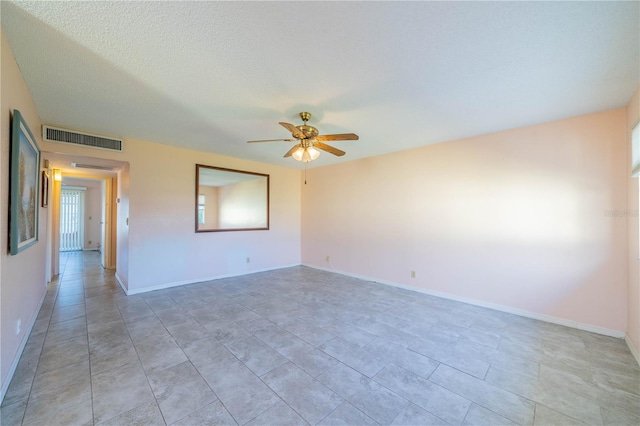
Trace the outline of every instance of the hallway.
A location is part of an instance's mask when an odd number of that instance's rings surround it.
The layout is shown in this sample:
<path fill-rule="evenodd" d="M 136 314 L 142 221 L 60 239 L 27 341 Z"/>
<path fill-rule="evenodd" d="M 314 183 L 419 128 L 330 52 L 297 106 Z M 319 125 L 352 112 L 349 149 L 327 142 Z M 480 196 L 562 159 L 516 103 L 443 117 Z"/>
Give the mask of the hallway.
<path fill-rule="evenodd" d="M 87 330 L 118 313 L 116 309 L 102 311 L 101 307 L 114 306 L 116 299 L 127 297 L 114 279 L 114 271 L 104 270 L 100 263 L 100 253 L 96 251 L 74 251 L 60 253 L 60 277 L 48 286 L 46 296 L 4 400 L 2 408 L 2 425 L 19 424 L 24 415 L 24 424 L 78 424 L 91 423 L 91 390 L 89 360 L 90 349 L 98 368 L 100 359 L 111 353 L 115 355 L 118 349 L 91 345 L 96 341 L 88 337 Z"/>

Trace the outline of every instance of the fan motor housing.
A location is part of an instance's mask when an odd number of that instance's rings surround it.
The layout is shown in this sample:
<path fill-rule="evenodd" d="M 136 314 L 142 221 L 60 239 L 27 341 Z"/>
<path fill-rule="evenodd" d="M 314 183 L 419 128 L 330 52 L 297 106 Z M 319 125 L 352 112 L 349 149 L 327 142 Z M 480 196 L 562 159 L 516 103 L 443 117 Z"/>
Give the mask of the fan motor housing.
<path fill-rule="evenodd" d="M 317 128 L 304 124 L 306 125 L 302 125 L 296 126 L 299 130 L 305 134 L 306 138 L 313 138 L 317 136 L 318 136 L 319 132 L 318 132 Z"/>

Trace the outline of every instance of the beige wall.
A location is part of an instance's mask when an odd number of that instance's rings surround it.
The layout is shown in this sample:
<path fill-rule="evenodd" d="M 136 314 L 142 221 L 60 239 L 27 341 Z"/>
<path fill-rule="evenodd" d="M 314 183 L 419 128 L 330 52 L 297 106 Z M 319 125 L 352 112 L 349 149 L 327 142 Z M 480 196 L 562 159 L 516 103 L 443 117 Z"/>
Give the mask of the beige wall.
<path fill-rule="evenodd" d="M 189 282 L 300 263 L 300 187 L 298 171 L 265 164 L 134 140 L 126 140 L 130 165 L 129 266 L 129 289 L 134 291 L 152 288 L 169 283 Z M 195 233 L 195 163 L 220 167 L 252 171 L 271 175 L 271 188 L 273 196 L 270 205 L 272 221 L 270 230 L 215 233 Z M 251 264 L 246 264 L 245 257 L 251 257 Z"/>
<path fill-rule="evenodd" d="M 627 320 L 626 219 L 607 215 L 609 211 L 625 211 L 627 206 L 626 113 L 624 108 L 615 110 L 330 166 L 307 170 L 307 185 L 302 185 L 302 263 L 494 306 L 499 306 L 549 319 L 559 319 L 568 324 L 623 335 Z M 416 271 L 416 278 L 410 278 L 411 270 Z"/>
<path fill-rule="evenodd" d="M 201 185 L 199 189 L 199 194 L 205 196 L 205 223 L 200 225 L 200 228 L 207 229 L 216 229 L 219 227 L 218 218 L 218 195 L 219 191 L 218 187 L 209 186 Z"/>
<path fill-rule="evenodd" d="M 251 180 L 223 186 L 219 187 L 219 214 L 220 228 L 232 227 L 258 228 L 267 226 L 267 195 L 264 191 L 264 179 L 255 179 Z"/>
<path fill-rule="evenodd" d="M 9 180 L 11 115 L 15 109 L 20 111 L 41 148 L 42 143 L 39 131 L 41 124 L 38 114 L 27 87 L 14 60 L 12 51 L 2 30 L 1 35 L 1 73 L 0 91 L 1 95 L 0 122 L 0 141 L 1 145 L 0 156 L 0 197 L 1 203 L 0 248 L 0 386 L 3 396 L 6 391 L 9 376 L 17 361 L 21 347 L 26 339 L 30 326 L 35 319 L 46 289 L 45 269 L 47 252 L 46 245 L 48 211 L 44 208 L 39 208 L 39 242 L 14 256 L 8 255 L 8 240 Z M 16 332 L 16 321 L 22 322 L 20 331 Z"/>
<path fill-rule="evenodd" d="M 639 256 L 639 242 L 640 234 L 638 226 L 638 214 L 639 202 L 638 198 L 639 192 L 638 179 L 628 177 L 628 212 L 632 214 L 627 215 L 628 233 L 628 288 L 627 301 L 628 305 L 627 328 L 627 332 L 628 340 L 635 350 L 636 357 L 640 356 L 640 286 L 639 271 L 640 267 Z M 627 107 L 627 153 L 630 154 L 631 150 L 631 131 L 640 119 L 640 88 L 633 95 Z M 631 160 L 630 155 L 627 157 L 628 176 L 631 176 Z"/>

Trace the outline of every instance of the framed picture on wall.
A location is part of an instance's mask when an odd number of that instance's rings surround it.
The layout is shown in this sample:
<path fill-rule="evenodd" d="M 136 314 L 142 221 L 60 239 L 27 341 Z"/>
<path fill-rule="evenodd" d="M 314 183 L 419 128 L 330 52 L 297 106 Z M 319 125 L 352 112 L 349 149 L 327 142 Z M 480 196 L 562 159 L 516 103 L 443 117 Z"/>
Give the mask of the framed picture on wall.
<path fill-rule="evenodd" d="M 41 206 L 46 208 L 48 205 L 49 179 L 48 174 L 46 171 L 42 171 L 41 188 Z"/>
<path fill-rule="evenodd" d="M 38 201 L 40 177 L 40 150 L 36 141 L 27 124 L 18 110 L 13 110 L 13 115 L 11 139 L 10 190 L 10 216 L 9 225 L 10 229 L 9 236 L 10 254 L 15 255 L 31 246 L 38 241 L 38 216 L 39 210 Z"/>

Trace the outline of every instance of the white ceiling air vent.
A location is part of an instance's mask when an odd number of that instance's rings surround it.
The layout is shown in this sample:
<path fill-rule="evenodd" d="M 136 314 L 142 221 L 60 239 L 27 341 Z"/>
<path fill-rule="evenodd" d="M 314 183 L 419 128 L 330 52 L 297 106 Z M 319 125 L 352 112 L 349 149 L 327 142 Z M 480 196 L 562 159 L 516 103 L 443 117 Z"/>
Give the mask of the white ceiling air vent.
<path fill-rule="evenodd" d="M 70 144 L 115 151 L 123 151 L 123 142 L 122 140 L 81 132 L 73 131 L 66 129 L 58 128 L 46 125 L 42 125 L 44 141 L 65 143 Z"/>

